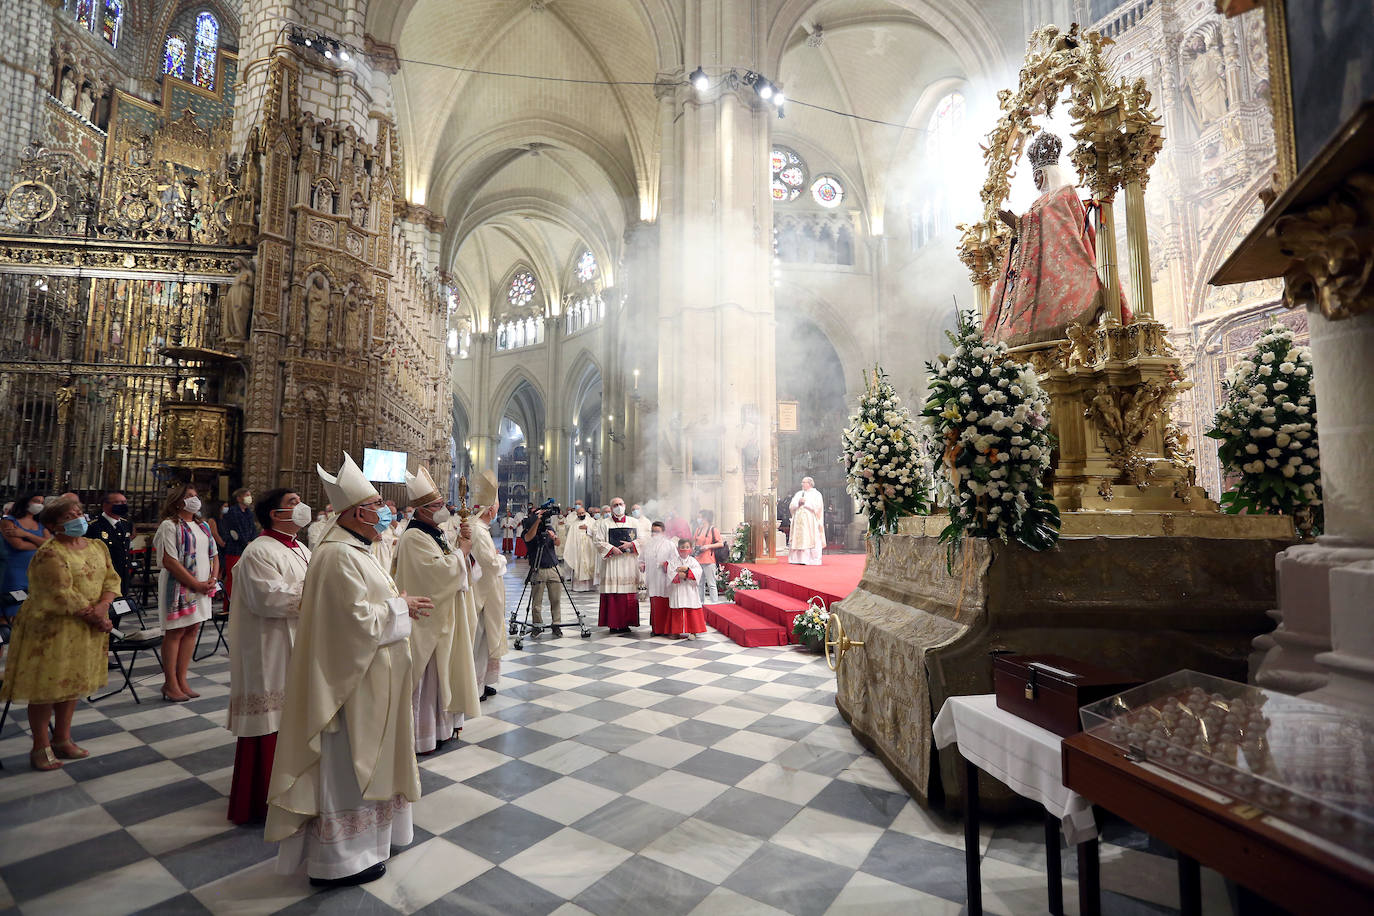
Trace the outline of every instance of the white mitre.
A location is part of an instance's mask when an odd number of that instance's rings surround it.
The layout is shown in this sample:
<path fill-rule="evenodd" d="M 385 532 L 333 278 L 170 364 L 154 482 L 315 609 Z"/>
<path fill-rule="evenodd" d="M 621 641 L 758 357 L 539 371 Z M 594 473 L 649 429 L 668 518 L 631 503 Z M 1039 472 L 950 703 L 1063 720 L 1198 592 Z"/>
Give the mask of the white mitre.
<path fill-rule="evenodd" d="M 419 507 L 427 505 L 441 498 L 439 491 L 425 465 L 421 465 L 417 468 L 418 474 L 411 474 L 408 470 L 405 475 L 407 494 L 407 506 L 412 507 Z"/>
<path fill-rule="evenodd" d="M 496 504 L 499 484 L 495 473 L 489 469 L 484 469 L 473 481 L 470 496 L 474 506 L 485 508 Z"/>
<path fill-rule="evenodd" d="M 327 499 L 337 513 L 341 513 L 361 503 L 379 496 L 378 492 L 368 480 L 349 454 L 345 451 L 344 462 L 337 475 L 331 475 L 317 464 L 317 472 L 325 488 Z"/>

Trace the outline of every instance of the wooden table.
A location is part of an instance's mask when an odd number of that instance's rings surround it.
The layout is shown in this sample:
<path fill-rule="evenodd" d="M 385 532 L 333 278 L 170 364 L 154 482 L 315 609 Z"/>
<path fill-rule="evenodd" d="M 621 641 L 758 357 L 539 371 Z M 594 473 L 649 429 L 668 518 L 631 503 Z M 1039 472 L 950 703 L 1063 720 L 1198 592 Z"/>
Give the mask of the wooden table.
<path fill-rule="evenodd" d="M 1181 912 L 1186 916 L 1200 913 L 1199 864 L 1205 865 L 1292 912 L 1332 915 L 1374 912 L 1374 868 L 1315 836 L 1306 839 L 1249 804 L 1146 763 L 1129 759 L 1124 751 L 1085 732 L 1063 740 L 1062 772 L 1065 786 L 1175 848 L 1179 854 Z"/>

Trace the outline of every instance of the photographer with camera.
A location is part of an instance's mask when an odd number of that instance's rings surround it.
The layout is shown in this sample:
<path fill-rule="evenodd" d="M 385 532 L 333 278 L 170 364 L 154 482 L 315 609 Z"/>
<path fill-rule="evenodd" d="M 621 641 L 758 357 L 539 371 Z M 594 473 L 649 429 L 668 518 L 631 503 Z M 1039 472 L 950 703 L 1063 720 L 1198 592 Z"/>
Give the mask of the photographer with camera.
<path fill-rule="evenodd" d="M 530 562 L 529 581 L 532 585 L 532 616 L 535 626 L 542 626 L 543 595 L 547 591 L 549 599 L 552 637 L 561 637 L 561 582 L 557 567 L 559 562 L 558 551 L 559 539 L 554 528 L 554 523 L 560 513 L 552 498 L 530 514 L 523 521 L 520 537 Z"/>

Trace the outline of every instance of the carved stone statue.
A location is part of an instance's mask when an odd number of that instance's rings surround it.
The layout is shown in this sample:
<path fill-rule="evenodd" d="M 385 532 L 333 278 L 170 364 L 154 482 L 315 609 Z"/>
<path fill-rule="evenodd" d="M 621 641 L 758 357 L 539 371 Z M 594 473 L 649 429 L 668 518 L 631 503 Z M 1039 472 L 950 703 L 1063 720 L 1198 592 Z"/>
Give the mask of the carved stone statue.
<path fill-rule="evenodd" d="M 71 71 L 66 71 L 62 77 L 59 92 L 59 98 L 62 104 L 68 108 L 74 110 L 78 89 L 75 76 Z"/>
<path fill-rule="evenodd" d="M 354 193 L 351 203 L 351 221 L 360 228 L 366 228 L 367 222 L 368 207 L 366 202 L 361 195 Z"/>
<path fill-rule="evenodd" d="M 1199 129 L 1205 129 L 1226 114 L 1229 108 L 1223 58 L 1217 45 L 1208 47 L 1205 37 L 1199 34 L 1189 40 L 1186 50 L 1185 59 L 1192 55 L 1185 65 L 1186 99 Z"/>
<path fill-rule="evenodd" d="M 329 288 L 327 280 L 321 275 L 315 274 L 306 295 L 307 331 L 307 343 L 315 347 L 324 347 L 326 338 L 329 315 Z"/>
<path fill-rule="evenodd" d="M 362 322 L 363 318 L 363 307 L 360 301 L 355 287 L 350 289 L 345 298 L 344 316 L 345 324 L 345 348 L 351 352 L 360 349 L 363 344 Z"/>
<path fill-rule="evenodd" d="M 240 259 L 240 270 L 224 297 L 223 320 L 223 330 L 225 339 L 231 341 L 242 341 L 247 339 L 254 296 L 255 272 L 252 262 L 245 259 Z"/>
<path fill-rule="evenodd" d="M 1030 144 L 1027 155 L 1040 196 L 1020 219 L 1005 209 L 999 214 L 1012 229 L 1013 235 L 1001 276 L 994 287 L 984 334 L 1011 347 L 1065 339 L 1067 326 L 1076 323 L 1085 327 L 1093 322 L 1104 307 L 1104 284 L 1096 269 L 1095 233 L 1088 224 L 1085 207 L 1068 175 L 1058 164 L 1063 141 L 1053 134 L 1041 131 Z M 1123 322 L 1131 321 L 1123 302 Z"/>
<path fill-rule="evenodd" d="M 85 86 L 80 93 L 78 104 L 76 109 L 80 115 L 88 121 L 94 123 L 94 117 L 96 101 L 93 91 L 90 86 Z"/>

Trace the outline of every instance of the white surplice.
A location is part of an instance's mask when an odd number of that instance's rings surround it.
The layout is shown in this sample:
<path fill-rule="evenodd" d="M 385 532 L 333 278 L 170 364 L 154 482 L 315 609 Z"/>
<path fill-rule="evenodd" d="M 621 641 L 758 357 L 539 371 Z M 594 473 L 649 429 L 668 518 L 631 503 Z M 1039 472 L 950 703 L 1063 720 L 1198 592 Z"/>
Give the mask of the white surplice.
<path fill-rule="evenodd" d="M 694 609 L 703 607 L 700 591 L 700 582 L 702 574 L 700 563 L 692 556 L 681 558 L 675 551 L 667 569 L 669 607 L 673 609 Z M 677 569 L 684 566 L 688 568 L 690 574 L 678 574 Z"/>
<path fill-rule="evenodd" d="M 311 550 L 298 540 L 294 548 L 265 532 L 247 544 L 233 571 L 234 611 L 228 622 L 231 674 L 227 726 L 236 737 L 254 737 L 277 733 L 285 703 L 287 674 L 299 616 L 301 595 Z"/>
<path fill-rule="evenodd" d="M 280 843 L 277 870 L 286 874 L 305 868 L 311 877 L 334 878 L 355 874 L 387 858 L 392 845 L 407 845 L 412 839 L 409 807 L 421 794 L 410 711 L 412 682 L 407 641 L 411 622 L 406 603 L 370 552 L 370 545 L 343 527 L 331 527 L 313 553 L 302 590 L 296 642 L 288 668 L 287 690 L 272 772 L 265 839 Z"/>
<path fill-rule="evenodd" d="M 608 518 L 600 521 L 594 536 L 597 555 L 602 558 L 599 589 L 602 594 L 612 594 L 637 593 L 639 559 L 638 528 L 629 517 L 620 519 Z M 623 553 L 613 556 L 606 556 L 611 548 L 611 532 L 617 530 L 629 535 L 629 539 L 619 547 Z"/>
<path fill-rule="evenodd" d="M 826 543 L 824 528 L 824 501 L 819 491 L 813 488 L 800 490 L 794 496 L 790 505 L 792 515 L 788 546 L 790 563 L 804 565 L 821 565 L 822 553 Z"/>
<path fill-rule="evenodd" d="M 675 540 L 664 534 L 658 534 L 649 538 L 643 551 L 643 564 L 646 587 L 650 598 L 668 598 L 669 577 L 664 565 L 678 558 Z"/>

